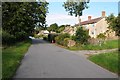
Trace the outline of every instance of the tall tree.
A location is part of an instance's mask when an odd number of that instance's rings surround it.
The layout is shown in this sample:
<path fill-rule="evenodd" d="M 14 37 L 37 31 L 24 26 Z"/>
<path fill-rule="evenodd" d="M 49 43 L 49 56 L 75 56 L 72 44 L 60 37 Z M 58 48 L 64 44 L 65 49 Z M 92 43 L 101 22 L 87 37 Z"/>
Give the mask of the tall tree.
<path fill-rule="evenodd" d="M 109 23 L 109 27 L 108 28 L 113 30 L 114 31 L 115 31 L 117 36 L 120 36 L 120 14 L 116 17 L 112 14 L 111 14 L 106 18 L 108 25 Z"/>
<path fill-rule="evenodd" d="M 87 2 L 88 4 L 89 2 L 89 0 L 67 0 L 66 3 L 65 1 L 63 5 L 66 10 L 67 12 L 68 10 L 69 15 L 73 16 L 74 14 L 76 18 L 77 17 L 78 17 L 79 23 L 80 24 L 81 24 L 81 20 L 80 16 L 82 16 L 82 13 L 84 9 L 88 8 Z"/>
<path fill-rule="evenodd" d="M 57 32 L 58 28 L 58 27 L 57 23 L 54 23 L 53 25 L 52 23 L 48 29 L 48 31 L 52 31 Z"/>
<path fill-rule="evenodd" d="M 43 27 L 45 25 L 46 21 L 46 14 L 48 11 L 48 3 L 46 2 L 3 2 L 2 5 L 2 26 L 3 30 L 10 34 L 11 35 L 16 36 L 14 37 L 18 40 L 21 40 L 25 38 L 28 38 L 29 35 L 33 35 L 32 34 L 36 25 L 40 25 L 38 26 Z"/>

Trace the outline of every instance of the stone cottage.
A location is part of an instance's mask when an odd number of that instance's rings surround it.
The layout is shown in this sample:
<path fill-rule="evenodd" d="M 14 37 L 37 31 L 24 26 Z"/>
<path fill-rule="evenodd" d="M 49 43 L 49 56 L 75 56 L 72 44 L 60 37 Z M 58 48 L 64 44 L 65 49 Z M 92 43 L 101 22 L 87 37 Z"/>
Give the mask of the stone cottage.
<path fill-rule="evenodd" d="M 99 17 L 94 19 L 93 20 L 91 16 L 88 16 L 88 20 L 81 22 L 81 24 L 84 28 L 89 30 L 89 33 L 90 37 L 96 38 L 98 34 L 99 35 L 101 33 L 106 33 L 106 31 L 109 31 L 107 22 L 105 19 L 106 18 L 106 14 L 105 11 L 102 11 L 102 13 L 101 17 Z M 112 37 L 110 38 L 115 37 L 115 32 L 112 31 L 111 33 L 109 32 L 106 34 L 107 37 Z M 109 35 L 110 36 L 108 36 L 108 35 Z"/>

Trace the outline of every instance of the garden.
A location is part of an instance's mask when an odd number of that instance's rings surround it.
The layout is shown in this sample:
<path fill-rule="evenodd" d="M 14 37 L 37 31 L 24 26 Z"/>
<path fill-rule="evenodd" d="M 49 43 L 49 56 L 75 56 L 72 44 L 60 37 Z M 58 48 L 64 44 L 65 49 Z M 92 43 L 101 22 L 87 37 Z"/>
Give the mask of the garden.
<path fill-rule="evenodd" d="M 82 27 L 78 28 L 75 35 L 71 36 L 70 34 L 66 33 L 61 33 L 57 34 L 57 33 L 47 35 L 49 36 L 44 38 L 46 40 L 47 40 L 52 43 L 53 42 L 67 49 L 72 50 L 98 50 L 111 49 L 118 48 L 118 44 L 120 41 L 120 40 L 117 39 L 113 40 L 107 40 L 105 35 L 101 33 L 101 34 L 98 35 L 96 39 L 94 38 L 90 38 L 89 34 L 88 36 L 88 31 L 84 29 Z"/>

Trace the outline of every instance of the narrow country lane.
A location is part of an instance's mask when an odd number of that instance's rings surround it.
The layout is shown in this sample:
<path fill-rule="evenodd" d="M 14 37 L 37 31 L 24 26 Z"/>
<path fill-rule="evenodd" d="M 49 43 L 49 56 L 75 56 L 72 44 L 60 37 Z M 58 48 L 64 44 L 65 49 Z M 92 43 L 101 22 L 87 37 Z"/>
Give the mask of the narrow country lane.
<path fill-rule="evenodd" d="M 102 68 L 86 59 L 83 55 L 80 56 L 76 55 L 76 53 L 72 51 L 67 50 L 54 45 L 55 44 L 51 44 L 39 39 L 33 39 L 33 43 L 24 57 L 19 68 L 18 69 L 14 78 L 117 78 L 117 75 Z"/>

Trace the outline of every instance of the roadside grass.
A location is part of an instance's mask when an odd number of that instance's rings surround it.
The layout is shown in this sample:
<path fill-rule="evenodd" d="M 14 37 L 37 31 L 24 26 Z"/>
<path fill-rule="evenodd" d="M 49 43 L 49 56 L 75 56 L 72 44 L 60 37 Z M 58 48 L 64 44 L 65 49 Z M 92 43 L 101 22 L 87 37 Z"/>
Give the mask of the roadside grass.
<path fill-rule="evenodd" d="M 118 43 L 120 43 L 120 40 L 109 40 L 104 43 L 100 45 L 102 46 L 98 45 L 94 45 L 90 44 L 84 45 L 78 45 L 71 47 L 67 48 L 70 50 L 97 50 L 110 49 L 118 48 Z"/>
<path fill-rule="evenodd" d="M 27 51 L 29 47 L 31 44 L 31 40 L 27 40 L 29 41 L 20 42 L 14 45 L 15 46 L 10 46 L 5 49 L 2 49 L 2 77 L 3 79 L 8 78 L 12 78 L 14 75 L 16 71 L 19 66 L 22 59 L 24 55 Z"/>
<path fill-rule="evenodd" d="M 113 51 L 115 52 L 103 53 L 89 56 L 88 59 L 93 62 L 104 68 L 108 69 L 108 70 L 118 74 L 120 72 L 119 69 L 120 71 L 118 64 L 119 64 L 118 59 L 118 51 Z"/>

